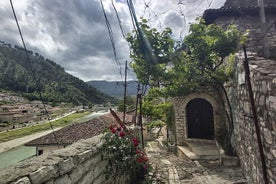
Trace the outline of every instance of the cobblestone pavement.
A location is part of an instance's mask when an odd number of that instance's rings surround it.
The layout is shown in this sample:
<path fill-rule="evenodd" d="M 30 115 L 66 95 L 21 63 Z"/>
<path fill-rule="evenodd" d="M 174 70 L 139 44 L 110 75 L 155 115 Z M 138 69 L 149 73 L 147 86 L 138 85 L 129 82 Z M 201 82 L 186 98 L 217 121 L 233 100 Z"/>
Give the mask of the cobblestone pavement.
<path fill-rule="evenodd" d="M 179 157 L 173 153 L 168 151 L 164 149 L 160 149 L 157 141 L 152 141 L 147 143 L 146 151 L 150 160 L 150 164 L 152 168 L 150 175 L 153 184 L 246 184 L 244 177 L 243 177 L 241 169 L 237 166 L 233 167 L 220 166 L 220 162 L 217 160 L 191 160 L 185 157 Z"/>

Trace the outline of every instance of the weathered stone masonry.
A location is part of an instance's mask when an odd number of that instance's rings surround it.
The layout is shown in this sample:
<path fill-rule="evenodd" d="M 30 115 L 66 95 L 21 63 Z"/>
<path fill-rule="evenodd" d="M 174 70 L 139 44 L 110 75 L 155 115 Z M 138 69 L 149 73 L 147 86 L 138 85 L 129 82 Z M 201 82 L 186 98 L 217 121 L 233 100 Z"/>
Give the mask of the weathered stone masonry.
<path fill-rule="evenodd" d="M 251 76 L 250 74 L 259 123 L 261 130 L 261 135 L 268 175 L 270 183 L 276 183 L 276 127 L 276 61 L 258 57 L 256 54 L 249 53 L 248 59 L 249 61 Z M 233 81 L 232 87 L 228 89 L 228 95 L 231 100 L 231 105 L 233 109 L 234 119 L 234 141 L 236 150 L 241 162 L 244 171 L 250 183 L 254 183 L 259 184 L 263 182 L 261 163 L 254 125 L 254 121 L 252 117 L 252 113 L 249 98 L 247 86 L 244 79 L 243 63 L 244 57 L 243 53 L 237 54 L 237 65 L 236 80 Z"/>
<path fill-rule="evenodd" d="M 49 184 L 72 184 L 76 183 L 81 184 L 93 184 L 116 183 L 128 183 L 129 176 L 119 177 L 115 180 L 106 180 L 105 177 L 104 170 L 107 163 L 101 159 L 100 146 L 101 146 L 100 139 L 101 136 L 96 136 L 86 140 L 81 140 L 63 149 L 53 151 L 51 153 L 28 159 L 13 166 L 0 170 L 0 184 L 12 183 L 13 184 L 38 184 L 42 183 Z"/>

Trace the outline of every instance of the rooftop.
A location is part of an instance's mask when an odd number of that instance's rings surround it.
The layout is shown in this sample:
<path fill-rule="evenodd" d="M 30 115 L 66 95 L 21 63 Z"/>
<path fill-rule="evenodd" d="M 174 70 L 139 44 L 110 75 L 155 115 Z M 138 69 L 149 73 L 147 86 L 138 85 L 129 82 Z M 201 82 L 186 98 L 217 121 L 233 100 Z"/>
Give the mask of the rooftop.
<path fill-rule="evenodd" d="M 224 5 L 224 6 L 219 9 L 209 9 L 204 12 L 203 16 L 207 24 L 210 24 L 214 22 L 217 18 L 224 17 L 238 17 L 246 15 L 255 16 L 259 16 L 259 9 L 258 5 L 257 0 L 227 0 Z M 270 15 L 272 14 L 276 15 L 276 1 L 274 0 L 265 0 L 264 2 L 266 15 Z"/>
<path fill-rule="evenodd" d="M 258 0 L 226 0 L 225 5 L 224 3 L 224 7 L 246 7 L 250 6 L 254 7 L 253 6 L 257 7 L 258 5 Z M 265 6 L 269 6 L 274 5 L 276 4 L 275 0 L 263 0 Z"/>
<path fill-rule="evenodd" d="M 53 145 L 57 145 L 66 146 L 78 141 L 78 140 L 83 139 L 87 139 L 93 137 L 102 133 L 107 127 L 109 125 L 112 123 L 117 123 L 111 114 L 112 113 L 107 113 L 91 120 L 83 123 L 77 123 L 63 128 L 59 130 L 41 137 L 37 139 L 31 141 L 25 144 L 27 146 L 38 146 Z M 126 116 L 126 122 L 131 122 L 131 116 L 127 115 Z M 119 114 L 119 116 L 122 117 L 122 113 Z M 56 140 L 55 138 L 56 135 Z"/>

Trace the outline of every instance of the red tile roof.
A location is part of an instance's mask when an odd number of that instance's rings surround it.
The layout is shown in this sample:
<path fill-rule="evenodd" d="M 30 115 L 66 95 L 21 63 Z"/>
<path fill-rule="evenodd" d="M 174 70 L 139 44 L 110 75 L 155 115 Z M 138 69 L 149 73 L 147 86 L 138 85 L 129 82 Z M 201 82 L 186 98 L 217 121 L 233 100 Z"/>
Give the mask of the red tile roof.
<path fill-rule="evenodd" d="M 31 141 L 25 144 L 27 146 L 34 146 L 53 145 L 57 145 L 64 146 L 69 145 L 81 139 L 87 139 L 100 134 L 112 123 L 116 123 L 115 119 L 112 117 L 111 113 L 107 113 L 109 114 L 102 115 L 89 121 L 82 123 L 77 123 L 63 128 L 53 133 L 48 134 L 37 139 Z M 131 122 L 131 116 L 127 115 L 126 116 L 126 122 Z M 118 114 L 122 120 L 122 113 L 118 113 Z"/>

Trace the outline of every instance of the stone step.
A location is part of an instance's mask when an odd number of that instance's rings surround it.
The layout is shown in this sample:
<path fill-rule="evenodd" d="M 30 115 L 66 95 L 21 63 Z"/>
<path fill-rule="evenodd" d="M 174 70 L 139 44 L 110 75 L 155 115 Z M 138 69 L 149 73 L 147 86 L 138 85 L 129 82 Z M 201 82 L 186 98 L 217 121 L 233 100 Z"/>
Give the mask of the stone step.
<path fill-rule="evenodd" d="M 220 150 L 219 149 L 216 144 L 215 141 L 201 142 L 191 141 L 187 141 L 184 146 L 177 146 L 177 151 L 178 155 L 185 155 L 192 160 L 203 159 L 213 160 L 216 159 L 220 159 L 221 155 L 222 155 L 222 151 Z"/>

